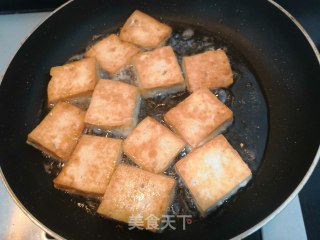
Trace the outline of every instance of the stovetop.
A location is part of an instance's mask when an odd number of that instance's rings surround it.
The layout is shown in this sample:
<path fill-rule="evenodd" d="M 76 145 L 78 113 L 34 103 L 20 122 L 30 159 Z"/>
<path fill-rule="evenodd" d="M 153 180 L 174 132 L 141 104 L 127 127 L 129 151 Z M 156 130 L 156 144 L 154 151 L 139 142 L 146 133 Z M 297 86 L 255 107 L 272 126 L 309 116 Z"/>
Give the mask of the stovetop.
<path fill-rule="evenodd" d="M 318 185 L 320 178 L 320 166 L 318 165 L 310 179 L 299 195 L 279 214 L 271 221 L 262 228 L 250 236 L 246 238 L 247 240 L 270 239 L 285 239 L 296 240 L 309 239 L 317 239 L 319 235 L 320 219 L 320 191 Z M 23 41 L 32 31 L 35 27 L 39 24 L 48 16 L 49 12 L 43 12 L 33 13 L 36 11 L 51 10 L 55 7 L 64 2 L 63 0 L 53 0 L 45 1 L 33 0 L 29 1 L 17 0 L 2 0 L 0 3 L 0 13 L 6 13 L 0 16 L 0 57 L 0 83 L 7 66 Z M 13 201 L 0 180 L 0 239 L 20 239 L 41 240 L 52 239 L 30 220 Z M 320 0 L 296 1 L 277 0 L 277 2 L 284 7 L 294 16 L 298 19 L 313 39 L 318 48 L 320 47 Z M 14 12 L 19 12 L 19 14 L 11 14 Z M 32 13 L 22 13 L 31 11 Z"/>

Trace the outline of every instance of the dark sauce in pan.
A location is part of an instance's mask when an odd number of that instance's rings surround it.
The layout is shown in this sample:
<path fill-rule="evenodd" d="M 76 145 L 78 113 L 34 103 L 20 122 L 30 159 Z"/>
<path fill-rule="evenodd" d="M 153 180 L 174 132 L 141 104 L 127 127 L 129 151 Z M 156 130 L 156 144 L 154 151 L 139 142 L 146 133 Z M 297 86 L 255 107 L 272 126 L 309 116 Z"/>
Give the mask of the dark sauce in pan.
<path fill-rule="evenodd" d="M 223 133 L 226 137 L 248 165 L 253 173 L 253 180 L 251 180 L 246 188 L 253 184 L 256 172 L 261 163 L 267 138 L 268 128 L 268 119 L 267 108 L 265 100 L 253 70 L 238 50 L 220 35 L 209 32 L 202 28 L 184 24 L 174 23 L 169 23 L 173 28 L 173 32 L 171 36 L 167 41 L 165 45 L 169 45 L 173 47 L 180 64 L 183 56 L 198 54 L 208 50 L 219 49 L 225 50 L 229 58 L 231 66 L 233 71 L 234 81 L 233 85 L 227 89 L 215 89 L 211 91 L 234 112 L 234 119 L 233 124 Z M 173 168 L 174 164 L 187 154 L 187 150 L 185 148 L 176 158 L 164 174 L 174 177 L 177 181 L 176 195 L 168 210 L 168 215 L 192 215 L 192 221 L 201 221 L 202 218 L 199 213 L 192 197 Z M 142 99 L 139 117 L 139 122 L 147 116 L 151 116 L 163 124 L 166 125 L 163 119 L 164 114 L 173 107 L 190 95 L 187 91 L 185 91 L 165 96 L 159 95 L 149 99 Z M 99 199 L 93 199 L 75 195 L 70 195 L 70 201 L 82 208 L 90 214 L 96 214 L 96 210 L 99 204 Z M 115 75 L 110 77 L 106 72 L 100 70 L 99 74 L 101 78 L 105 78 L 117 80 L 136 85 L 136 79 L 131 66 L 128 66 Z M 45 171 L 50 174 L 53 178 L 58 175 L 64 164 L 49 157 L 46 157 L 44 164 Z M 123 138 L 108 131 L 107 132 L 96 129 L 85 129 L 84 133 L 89 134 L 117 138 Z M 228 199 L 219 207 L 215 211 L 223 211 L 224 206 L 231 203 L 236 199 L 237 193 Z M 121 162 L 137 166 L 124 153 Z M 70 58 L 68 62 L 83 58 L 83 52 Z M 106 36 L 107 35 L 94 36 L 91 44 Z M 245 188 L 238 190 L 245 191 Z M 84 108 L 87 106 L 79 106 Z"/>

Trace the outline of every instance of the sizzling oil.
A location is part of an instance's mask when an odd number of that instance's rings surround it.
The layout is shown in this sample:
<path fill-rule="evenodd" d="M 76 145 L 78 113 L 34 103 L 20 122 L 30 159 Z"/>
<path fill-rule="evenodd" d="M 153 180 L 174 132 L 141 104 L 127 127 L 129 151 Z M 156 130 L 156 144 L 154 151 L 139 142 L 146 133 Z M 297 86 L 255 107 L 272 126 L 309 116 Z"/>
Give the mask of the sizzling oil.
<path fill-rule="evenodd" d="M 268 128 L 267 107 L 260 87 L 253 71 L 239 51 L 227 41 L 220 36 L 207 31 L 198 27 L 188 26 L 182 24 L 170 23 L 173 28 L 173 32 L 166 44 L 172 46 L 181 65 L 182 56 L 194 55 L 208 50 L 219 49 L 225 50 L 230 60 L 234 78 L 234 84 L 228 89 L 215 89 L 211 91 L 234 112 L 234 120 L 232 125 L 228 128 L 224 134 L 232 145 L 239 153 L 255 175 L 262 159 L 267 137 Z M 185 148 L 175 159 L 168 169 L 163 173 L 176 179 L 177 183 L 176 193 L 173 202 L 168 208 L 168 215 L 191 215 L 193 223 L 202 219 L 197 209 L 194 201 L 190 193 L 174 170 L 173 165 L 188 153 Z M 151 116 L 166 126 L 163 118 L 164 114 L 170 109 L 190 95 L 187 91 L 184 91 L 169 95 L 158 95 L 152 98 L 142 100 L 139 116 L 139 122 L 147 116 Z M 131 66 L 127 66 L 112 77 L 100 69 L 98 74 L 100 78 L 117 80 L 136 85 L 136 78 Z M 99 204 L 99 200 L 75 195 L 70 195 L 71 202 L 82 208 L 87 212 L 91 214 L 96 214 L 96 210 Z M 46 172 L 53 177 L 57 176 L 64 164 L 47 157 L 44 164 Z M 84 133 L 115 138 L 124 138 L 109 131 L 103 131 L 99 129 L 85 129 Z M 218 207 L 219 211 L 223 211 L 224 205 L 231 204 L 237 197 L 232 195 L 222 206 Z M 124 153 L 120 162 L 136 166 Z M 68 62 L 83 58 L 83 52 L 70 58 Z M 92 43 L 100 39 L 105 35 L 101 35 L 93 38 Z M 75 104 L 85 109 L 87 105 Z"/>

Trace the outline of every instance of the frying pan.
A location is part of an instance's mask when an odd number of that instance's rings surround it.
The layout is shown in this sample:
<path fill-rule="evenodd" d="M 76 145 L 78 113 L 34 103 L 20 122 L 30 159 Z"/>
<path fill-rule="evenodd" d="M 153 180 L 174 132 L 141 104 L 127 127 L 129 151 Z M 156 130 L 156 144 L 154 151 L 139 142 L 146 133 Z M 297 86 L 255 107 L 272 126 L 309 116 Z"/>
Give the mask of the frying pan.
<path fill-rule="evenodd" d="M 10 193 L 17 203 L 30 218 L 47 232 L 57 238 L 81 239 L 224 239 L 236 237 L 242 238 L 256 230 L 282 210 L 299 192 L 310 176 L 319 158 L 319 97 L 320 81 L 319 54 L 309 37 L 302 28 L 287 12 L 274 2 L 263 1 L 187 0 L 155 1 L 99 0 L 95 1 L 82 0 L 69 3 L 53 13 L 24 43 L 10 64 L 4 77 L 0 90 L 0 160 L 2 177 Z M 84 50 L 95 34 L 106 34 L 116 31 L 136 8 L 164 21 L 190 25 L 205 29 L 215 35 L 225 39 L 244 60 L 257 81 L 256 87 L 261 90 L 262 97 L 259 107 L 264 111 L 247 111 L 246 120 L 252 120 L 264 126 L 262 131 L 240 125 L 235 112 L 235 128 L 239 130 L 244 129 L 249 132 L 247 137 L 257 143 L 257 151 L 253 161 L 259 165 L 251 164 L 249 158 L 244 159 L 254 171 L 254 176 L 249 186 L 238 193 L 229 201 L 205 218 L 194 222 L 184 230 L 179 229 L 156 234 L 145 231 L 129 231 L 125 225 L 89 213 L 76 205 L 79 200 L 53 188 L 51 175 L 44 170 L 42 162 L 47 160 L 39 152 L 25 144 L 27 134 L 40 122 L 44 115 L 44 108 L 50 67 L 63 64 L 68 58 Z M 251 96 L 248 91 L 242 91 L 243 98 Z M 247 78 L 242 77 L 238 82 L 239 84 Z M 239 97 L 235 93 L 235 102 Z M 235 139 L 232 144 L 237 145 Z"/>

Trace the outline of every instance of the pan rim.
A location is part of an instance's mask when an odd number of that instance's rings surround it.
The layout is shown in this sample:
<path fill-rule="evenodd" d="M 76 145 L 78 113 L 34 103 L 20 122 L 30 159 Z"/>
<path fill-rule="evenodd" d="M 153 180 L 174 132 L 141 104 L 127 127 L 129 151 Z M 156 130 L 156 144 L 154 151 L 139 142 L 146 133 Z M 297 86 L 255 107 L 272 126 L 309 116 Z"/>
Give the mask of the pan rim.
<path fill-rule="evenodd" d="M 302 189 L 309 179 L 318 163 L 320 159 L 320 144 L 317 151 L 317 152 L 313 161 L 307 172 L 299 184 L 286 200 L 275 210 L 265 218 L 261 221 L 249 229 L 245 231 L 237 236 L 236 236 L 231 239 L 242 239 L 248 236 L 256 231 L 262 227 L 267 223 L 277 216 L 298 194 Z M 287 16 L 297 27 L 303 34 L 312 48 L 320 65 L 320 54 L 315 44 L 309 35 L 297 19 L 296 19 L 284 8 L 273 0 L 269 0 L 267 1 Z"/>
<path fill-rule="evenodd" d="M 3 173 L 1 166 L 0 167 L 0 177 L 11 198 L 12 198 L 15 203 L 28 218 L 37 226 L 43 231 L 58 240 L 65 240 L 65 238 L 64 238 L 58 234 L 47 227 L 28 211 L 20 201 L 14 193 L 8 183 Z M 35 26 L 33 30 L 29 33 L 21 43 L 20 47 L 16 50 L 15 56 L 19 50 L 24 44 L 27 40 L 43 23 L 57 12 L 63 8 L 67 5 L 74 1 L 75 0 L 69 0 L 63 4 L 50 13 L 43 20 L 39 22 L 37 26 Z M 7 64 L 5 72 L 6 72 L 10 65 L 13 60 L 14 56 L 11 61 Z M 1 85 L 1 81 L 0 81 L 0 87 Z M 4 73 L 3 78 L 5 75 Z"/>
<path fill-rule="evenodd" d="M 280 213 L 298 194 L 304 186 L 309 179 L 318 163 L 320 159 L 320 144 L 311 165 L 305 175 L 301 181 L 295 189 L 285 201 L 276 209 L 270 214 L 261 221 L 247 230 L 230 239 L 242 239 L 248 236 L 262 227 Z M 16 196 L 9 185 L 3 173 L 1 166 L 0 167 L 0 177 L 3 183 L 9 194 L 15 203 L 30 220 L 42 230 L 50 235 L 55 238 L 59 240 L 66 239 L 61 236 L 55 232 L 48 228 L 29 212 L 20 201 Z M 309 35 L 306 31 L 302 26 L 299 21 L 294 18 L 290 13 L 279 4 L 272 0 L 267 1 L 279 10 L 289 18 L 304 35 L 316 56 L 320 66 L 320 54 L 315 44 Z M 22 42 L 21 47 L 25 42 L 33 33 L 39 27 L 48 19 L 52 16 L 57 12 L 75 0 L 69 0 L 60 6 L 50 13 L 28 34 Z M 7 70 L 11 63 L 13 59 L 7 64 L 5 69 Z M 19 46 L 16 52 L 17 53 L 20 48 Z"/>
<path fill-rule="evenodd" d="M 299 29 L 304 35 L 304 36 L 308 41 L 308 42 L 312 48 L 318 60 L 318 61 L 320 65 L 320 53 L 311 37 L 310 36 L 304 28 L 296 18 L 292 15 L 284 8 L 279 4 L 274 1 L 276 0 L 268 0 L 268 2 L 272 4 L 287 16 Z"/>
<path fill-rule="evenodd" d="M 303 178 L 299 184 L 296 188 L 284 202 L 275 210 L 265 218 L 261 221 L 249 229 L 238 235 L 231 239 L 242 239 L 248 236 L 256 231 L 262 227 L 267 223 L 277 216 L 299 193 L 307 182 L 312 174 L 320 159 L 320 144 L 317 151 L 317 152 L 313 161 L 305 176 Z M 278 9 L 288 17 L 298 28 L 303 34 L 312 48 L 318 60 L 320 66 L 320 54 L 315 44 L 309 35 L 297 19 L 296 19 L 284 8 L 273 0 L 268 0 L 268 2 Z"/>

